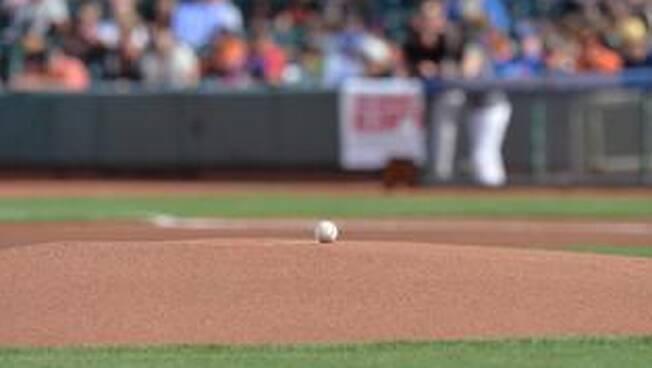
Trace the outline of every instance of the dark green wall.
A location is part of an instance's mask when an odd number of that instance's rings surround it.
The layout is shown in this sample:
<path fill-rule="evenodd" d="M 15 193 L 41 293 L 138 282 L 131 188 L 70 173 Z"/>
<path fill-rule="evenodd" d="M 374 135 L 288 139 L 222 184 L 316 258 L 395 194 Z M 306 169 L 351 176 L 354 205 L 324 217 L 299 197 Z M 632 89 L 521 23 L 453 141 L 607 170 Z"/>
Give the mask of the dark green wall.
<path fill-rule="evenodd" d="M 0 95 L 0 167 L 76 167 L 107 168 L 150 168 L 167 169 L 188 168 L 299 167 L 310 166 L 337 168 L 338 152 L 336 96 L 332 92 L 244 92 L 228 94 L 105 94 L 71 95 L 22 94 Z"/>
<path fill-rule="evenodd" d="M 53 94 L 0 94 L 0 168 L 62 168 L 182 170 L 200 168 L 316 168 L 338 169 L 338 147 L 337 94 L 331 91 L 295 91 L 271 90 L 221 93 L 95 93 L 79 95 Z M 515 111 L 504 150 L 511 173 L 532 173 L 532 107 L 537 98 L 543 97 L 546 114 L 545 123 L 546 168 L 550 173 L 572 171 L 577 160 L 577 138 L 571 132 L 573 112 L 586 110 L 587 93 L 538 95 L 521 93 L 512 95 Z M 610 108 L 607 118 L 618 122 L 609 132 L 610 144 L 633 153 L 640 149 L 639 141 L 633 142 L 640 128 L 640 112 L 638 99 Z M 460 161 L 464 161 L 466 146 L 465 134 L 461 134 Z"/>

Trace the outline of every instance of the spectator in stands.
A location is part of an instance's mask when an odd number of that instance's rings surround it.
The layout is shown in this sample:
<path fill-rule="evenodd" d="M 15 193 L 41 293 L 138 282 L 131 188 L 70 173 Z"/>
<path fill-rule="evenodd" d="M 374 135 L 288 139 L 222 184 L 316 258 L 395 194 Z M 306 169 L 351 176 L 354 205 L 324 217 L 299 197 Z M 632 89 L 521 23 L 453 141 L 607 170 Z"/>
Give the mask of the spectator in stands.
<path fill-rule="evenodd" d="M 275 43 L 268 31 L 264 28 L 259 30 L 252 40 L 250 48 L 250 54 L 248 62 L 248 68 L 254 79 L 260 80 L 272 85 L 278 85 L 282 83 L 287 65 L 287 55 L 284 49 Z"/>
<path fill-rule="evenodd" d="M 548 37 L 548 44 L 546 48 L 546 53 L 544 62 L 547 72 L 554 75 L 557 74 L 569 75 L 578 72 L 578 63 L 577 61 L 580 48 L 578 43 L 573 38 L 567 37 L 555 30 Z"/>
<path fill-rule="evenodd" d="M 323 41 L 322 47 L 324 55 L 324 66 L 323 83 L 325 86 L 332 87 L 340 85 L 343 81 L 350 78 L 362 76 L 364 73 L 364 64 L 361 57 L 360 48 L 361 42 L 365 35 L 365 31 L 360 19 L 355 17 L 350 17 L 346 22 L 329 25 L 333 29 L 328 34 Z"/>
<path fill-rule="evenodd" d="M 291 52 L 294 53 L 301 41 L 303 31 L 303 27 L 297 22 L 291 9 L 287 9 L 282 11 L 274 17 L 272 24 L 273 37 L 282 47 Z"/>
<path fill-rule="evenodd" d="M 493 61 L 493 76 L 499 78 L 505 79 L 530 78 L 540 75 L 543 67 L 541 59 L 543 51 L 540 41 L 535 34 L 528 33 L 522 36 L 520 45 L 517 40 L 510 39 L 507 35 L 496 29 L 489 32 L 488 52 L 489 51 L 488 57 Z"/>
<path fill-rule="evenodd" d="M 151 21 L 154 27 L 159 28 L 168 28 L 172 26 L 172 19 L 173 15 L 176 5 L 176 0 L 159 0 L 154 3 L 153 13 Z"/>
<path fill-rule="evenodd" d="M 104 78 L 115 80 L 127 80 L 136 81 L 141 80 L 140 65 L 140 61 L 144 54 L 146 48 L 150 42 L 150 36 L 148 28 L 143 22 L 135 7 L 135 3 L 128 1 L 123 2 L 114 0 L 112 8 L 114 19 L 106 22 L 103 26 L 102 37 L 106 46 L 109 50 L 104 59 Z"/>
<path fill-rule="evenodd" d="M 90 75 L 86 66 L 80 59 L 67 55 L 60 49 L 54 49 L 50 51 L 47 68 L 49 76 L 51 77 L 53 82 L 60 90 L 73 91 L 77 92 L 87 90 L 90 86 Z"/>
<path fill-rule="evenodd" d="M 241 33 L 243 29 L 243 20 L 241 10 L 228 0 L 193 0 L 179 2 L 172 15 L 172 24 L 176 37 L 181 41 L 186 43 L 197 50 L 210 44 L 212 39 L 224 31 L 235 33 Z"/>
<path fill-rule="evenodd" d="M 172 88 L 188 88 L 197 86 L 200 77 L 198 61 L 192 49 L 188 46 L 177 42 L 169 29 L 164 28 L 155 30 L 153 41 L 153 47 L 144 55 L 141 65 L 141 72 L 145 83 L 151 86 L 160 86 Z"/>
<path fill-rule="evenodd" d="M 62 31 L 69 20 L 69 11 L 67 2 L 64 0 L 26 0 L 22 1 L 9 1 L 8 7 L 12 15 L 12 20 L 6 35 L 7 39 L 15 41 L 23 35 L 28 34 L 39 36 L 44 36 L 52 31 Z"/>
<path fill-rule="evenodd" d="M 99 36 L 106 47 L 113 49 L 120 47 L 120 44 L 127 44 L 131 47 L 137 49 L 142 52 L 150 41 L 150 34 L 147 26 L 138 12 L 135 3 L 130 0 L 113 0 L 111 3 L 111 17 L 103 21 L 99 28 Z"/>
<path fill-rule="evenodd" d="M 79 9 L 73 25 L 63 34 L 63 44 L 67 53 L 80 59 L 90 68 L 92 74 L 97 77 L 101 76 L 103 64 L 107 46 L 101 34 L 102 7 L 98 2 L 89 1 L 82 4 Z"/>
<path fill-rule="evenodd" d="M 448 0 L 448 13 L 453 21 L 462 21 L 475 27 L 483 27 L 489 25 L 503 32 L 508 32 L 511 28 L 511 19 L 503 1 L 501 0 Z"/>
<path fill-rule="evenodd" d="M 247 43 L 237 34 L 227 31 L 222 31 L 219 37 L 214 39 L 208 53 L 203 58 L 202 64 L 203 76 L 218 77 L 225 85 L 232 86 L 243 86 L 249 84 L 250 81 L 246 72 L 249 51 Z"/>
<path fill-rule="evenodd" d="M 128 34 L 121 34 L 118 43 L 117 48 L 112 48 L 106 55 L 104 59 L 103 74 L 103 79 L 126 81 L 141 81 L 140 64 L 140 60 L 144 53 L 142 49 L 132 43 Z"/>
<path fill-rule="evenodd" d="M 487 50 L 488 51 L 487 58 L 491 60 L 494 64 L 495 76 L 505 79 L 521 78 L 527 75 L 524 65 L 517 59 L 516 50 L 516 46 L 509 37 L 498 30 L 494 29 L 489 32 L 489 38 Z"/>
<path fill-rule="evenodd" d="M 578 60 L 578 70 L 586 72 L 592 72 L 612 74 L 621 71 L 623 66 L 623 60 L 617 52 L 607 47 L 599 38 L 598 34 L 593 30 L 589 28 L 585 28 L 580 31 L 580 52 Z"/>
<path fill-rule="evenodd" d="M 326 36 L 326 31 L 321 19 L 315 14 L 310 18 L 306 15 L 299 18 L 303 22 L 303 29 L 300 43 L 295 51 L 290 70 L 286 78 L 286 83 L 300 83 L 316 85 L 320 84 L 323 78 L 325 65 L 324 51 Z"/>
<path fill-rule="evenodd" d="M 78 59 L 68 55 L 64 54 L 61 50 L 55 49 L 50 50 L 46 49 L 45 41 L 41 36 L 35 35 L 30 35 L 24 39 L 26 54 L 24 67 L 23 71 L 14 76 L 10 82 L 10 88 L 14 90 L 29 91 L 65 91 L 76 92 L 86 90 L 90 85 L 90 79 L 89 74 L 84 64 Z"/>
<path fill-rule="evenodd" d="M 286 84 L 318 85 L 321 79 L 323 72 L 323 59 L 321 50 L 317 47 L 306 45 L 297 52 L 296 60 L 292 61 L 288 66 L 284 80 Z"/>
<path fill-rule="evenodd" d="M 18 0 L 0 0 L 0 57 L 3 76 L 21 68 L 21 40 L 28 35 L 46 37 L 47 49 L 61 45 L 66 53 L 82 60 L 96 78 L 139 80 L 142 62 L 153 29 L 172 29 L 176 40 L 193 48 L 202 61 L 202 77 L 222 79 L 228 85 L 302 83 L 315 80 L 327 86 L 336 86 L 345 79 L 358 76 L 407 75 L 453 76 L 463 68 L 461 57 L 450 55 L 450 50 L 456 53 L 494 58 L 496 75 L 518 78 L 547 73 L 616 73 L 633 68 L 652 67 L 650 28 L 652 24 L 652 0 L 563 0 L 541 1 L 491 0 L 438 0 L 448 20 L 445 32 L 445 59 L 434 71 L 432 62 L 396 64 L 395 43 L 416 40 L 406 19 L 411 7 L 424 2 L 416 0 L 386 1 L 304 0 L 261 1 L 245 0 Z M 269 30 L 264 38 L 258 37 L 257 29 L 263 26 Z M 492 29 L 494 42 L 490 41 L 486 29 Z M 245 42 L 248 37 L 257 42 Z M 407 71 L 406 67 L 420 69 Z"/>
<path fill-rule="evenodd" d="M 361 39 L 360 52 L 364 67 L 364 75 L 367 77 L 377 78 L 378 77 L 390 77 L 394 74 L 395 64 L 396 60 L 391 46 L 388 41 L 381 37 L 373 34 L 369 34 Z"/>
<path fill-rule="evenodd" d="M 523 66 L 524 70 L 524 76 L 528 77 L 539 76 L 543 74 L 545 69 L 544 58 L 545 58 L 544 41 L 539 29 L 528 23 L 521 23 L 517 29 L 517 47 L 520 48 L 520 52 L 519 59 Z"/>
<path fill-rule="evenodd" d="M 649 36 L 646 26 L 641 18 L 635 17 L 629 17 L 619 24 L 618 31 L 619 38 L 621 42 L 620 46 L 624 61 L 625 68 L 631 68 L 652 67 L 652 58 L 649 51 Z"/>

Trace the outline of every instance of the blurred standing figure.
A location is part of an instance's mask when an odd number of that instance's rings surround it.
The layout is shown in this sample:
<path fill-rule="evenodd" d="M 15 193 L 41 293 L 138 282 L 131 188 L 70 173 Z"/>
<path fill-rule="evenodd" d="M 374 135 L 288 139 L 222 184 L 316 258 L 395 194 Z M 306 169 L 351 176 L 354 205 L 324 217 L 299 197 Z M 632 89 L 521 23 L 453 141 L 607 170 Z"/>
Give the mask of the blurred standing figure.
<path fill-rule="evenodd" d="M 64 49 L 67 53 L 80 59 L 88 66 L 93 76 L 96 77 L 101 76 L 102 70 L 103 62 L 107 48 L 104 41 L 101 37 L 100 30 L 102 18 L 102 10 L 100 2 L 88 1 L 81 4 L 72 24 L 63 36 L 63 45 Z"/>
<path fill-rule="evenodd" d="M 502 145 L 511 115 L 511 105 L 503 92 L 485 92 L 468 95 L 463 90 L 446 90 L 437 95 L 431 102 L 428 134 L 429 154 L 426 181 L 431 182 L 447 181 L 453 178 L 456 146 L 460 117 L 464 106 L 468 103 L 470 109 L 469 128 L 471 166 L 475 180 L 482 185 L 497 186 L 506 184 L 506 175 L 501 152 Z M 405 59 L 411 75 L 427 80 L 450 80 L 463 78 L 468 79 L 486 77 L 488 73 L 492 73 L 493 63 L 481 42 L 465 42 L 461 29 L 448 21 L 447 9 L 441 1 L 427 0 L 421 4 L 419 12 L 412 22 L 411 34 L 404 48 Z"/>
<path fill-rule="evenodd" d="M 260 28 L 251 42 L 248 66 L 250 74 L 256 79 L 264 82 L 270 85 L 278 85 L 282 83 L 287 64 L 287 55 L 284 49 L 275 43 L 270 33 L 264 28 Z"/>
<path fill-rule="evenodd" d="M 16 1 L 6 1 L 10 4 L 2 4 L 11 8 L 13 4 L 13 20 L 8 30 L 6 35 L 9 40 L 14 40 L 25 34 L 30 34 L 38 36 L 44 36 L 54 29 L 58 30 L 64 27 L 69 21 L 69 11 L 67 2 L 63 0 L 27 0 L 22 2 Z"/>
<path fill-rule="evenodd" d="M 365 66 L 365 76 L 371 78 L 376 78 L 391 77 L 394 70 L 394 56 L 390 44 L 384 39 L 378 36 L 371 34 L 367 34 L 361 41 L 360 50 L 361 56 Z"/>
<path fill-rule="evenodd" d="M 137 10 L 133 0 L 111 0 L 111 13 L 115 19 L 106 20 L 100 26 L 98 35 L 107 49 L 104 59 L 103 74 L 104 79 L 138 81 L 142 79 L 140 71 L 140 61 L 150 40 L 149 30 Z"/>
<path fill-rule="evenodd" d="M 360 45 L 365 33 L 361 20 L 356 17 L 350 17 L 344 21 L 336 22 L 330 25 L 331 28 L 329 34 L 323 41 L 324 66 L 322 83 L 328 87 L 334 87 L 339 85 L 344 81 L 350 78 L 359 77 L 364 75 L 364 64 L 360 54 Z"/>
<path fill-rule="evenodd" d="M 187 88 L 196 86 L 199 82 L 199 66 L 197 58 L 192 49 L 188 46 L 177 42 L 169 29 L 157 29 L 154 34 L 153 45 L 152 49 L 146 53 L 141 63 L 141 69 L 144 80 L 148 85 L 157 86 L 163 86 L 173 88 Z"/>
<path fill-rule="evenodd" d="M 37 91 L 80 92 L 86 90 L 90 85 L 90 78 L 86 67 L 80 59 L 67 55 L 57 48 L 47 49 L 45 38 L 31 33 L 23 41 L 23 46 L 26 54 L 24 68 L 21 72 L 13 75 L 10 81 L 9 88 L 18 91 Z"/>

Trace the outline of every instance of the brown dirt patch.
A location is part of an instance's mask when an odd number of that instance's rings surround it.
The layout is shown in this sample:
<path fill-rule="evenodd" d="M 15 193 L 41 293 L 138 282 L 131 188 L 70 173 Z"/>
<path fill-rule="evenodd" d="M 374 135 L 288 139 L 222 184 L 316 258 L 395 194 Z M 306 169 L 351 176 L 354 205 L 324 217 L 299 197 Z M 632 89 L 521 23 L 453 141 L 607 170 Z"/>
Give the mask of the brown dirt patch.
<path fill-rule="evenodd" d="M 335 220 L 340 227 L 344 238 L 348 240 L 410 241 L 422 243 L 510 247 L 557 248 L 572 245 L 601 245 L 652 246 L 652 221 L 636 221 L 526 220 L 458 220 L 450 219 L 398 220 Z M 0 223 L 0 248 L 66 241 L 131 241 L 186 240 L 215 238 L 224 239 L 257 238 L 310 239 L 314 220 L 191 220 L 186 222 L 182 221 L 167 227 L 156 226 L 147 222 L 112 222 Z"/>
<path fill-rule="evenodd" d="M 166 343 L 275 343 L 412 339 L 435 339 L 574 334 L 644 334 L 652 332 L 652 260 L 510 249 L 447 246 L 406 242 L 345 241 L 333 246 L 317 246 L 302 240 L 272 239 L 208 240 L 204 241 L 60 243 L 0 250 L 0 345 L 137 344 Z"/>

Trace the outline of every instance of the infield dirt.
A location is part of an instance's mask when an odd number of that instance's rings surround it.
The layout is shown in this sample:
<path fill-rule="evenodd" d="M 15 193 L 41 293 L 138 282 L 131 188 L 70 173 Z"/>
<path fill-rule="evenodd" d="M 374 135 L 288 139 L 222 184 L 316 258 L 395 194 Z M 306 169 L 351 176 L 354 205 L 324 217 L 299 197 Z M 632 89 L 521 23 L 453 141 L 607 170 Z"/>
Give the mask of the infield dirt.
<path fill-rule="evenodd" d="M 434 219 L 406 220 L 375 220 L 351 219 L 341 222 L 344 240 L 333 246 L 316 246 L 311 240 L 310 220 L 211 220 L 207 221 L 48 223 L 0 223 L 0 346 L 31 346 L 107 344 L 231 343 L 238 344 L 416 340 L 564 335 L 652 334 L 652 259 L 565 253 L 553 250 L 574 244 L 652 245 L 652 222 L 646 221 Z M 82 184 L 77 190 L 55 183 L 51 188 L 45 183 L 0 184 L 0 196 L 45 195 L 81 195 L 169 193 L 168 183 L 148 189 L 147 184 Z M 180 185 L 175 194 L 193 193 L 201 187 Z M 648 192 L 630 194 L 646 196 Z"/>

